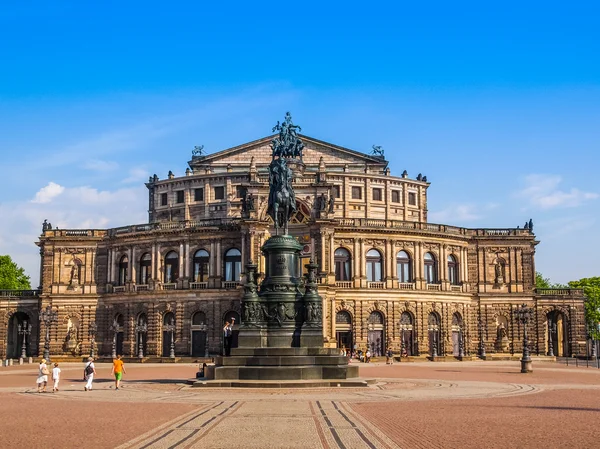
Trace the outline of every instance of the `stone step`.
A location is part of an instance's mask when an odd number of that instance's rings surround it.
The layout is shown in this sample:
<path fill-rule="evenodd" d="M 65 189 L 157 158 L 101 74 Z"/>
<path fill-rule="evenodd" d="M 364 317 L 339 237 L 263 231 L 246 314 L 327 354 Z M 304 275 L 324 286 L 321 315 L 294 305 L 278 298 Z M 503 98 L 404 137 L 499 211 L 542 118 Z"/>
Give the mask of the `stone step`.
<path fill-rule="evenodd" d="M 336 348 L 312 347 L 271 347 L 263 348 L 241 347 L 236 348 L 231 348 L 231 356 L 340 356 L 341 354 L 340 350 Z"/>
<path fill-rule="evenodd" d="M 334 365 L 318 366 L 314 365 L 300 366 L 217 366 L 213 367 L 208 367 L 206 376 L 212 380 L 267 380 L 271 381 L 276 380 L 320 380 L 339 379 L 358 378 L 358 366 Z"/>
<path fill-rule="evenodd" d="M 276 380 L 272 381 L 256 380 L 234 380 L 230 381 L 222 380 L 206 380 L 192 379 L 188 380 L 188 384 L 195 388 L 325 388 L 338 387 L 363 388 L 376 383 L 376 379 L 366 379 L 356 378 L 358 379 L 318 380 L 303 380 L 281 381 Z"/>
<path fill-rule="evenodd" d="M 215 364 L 221 366 L 297 366 L 316 365 L 320 366 L 329 365 L 347 365 L 347 357 L 339 355 L 299 356 L 243 356 L 233 355 L 228 357 L 219 356 L 215 357 Z"/>

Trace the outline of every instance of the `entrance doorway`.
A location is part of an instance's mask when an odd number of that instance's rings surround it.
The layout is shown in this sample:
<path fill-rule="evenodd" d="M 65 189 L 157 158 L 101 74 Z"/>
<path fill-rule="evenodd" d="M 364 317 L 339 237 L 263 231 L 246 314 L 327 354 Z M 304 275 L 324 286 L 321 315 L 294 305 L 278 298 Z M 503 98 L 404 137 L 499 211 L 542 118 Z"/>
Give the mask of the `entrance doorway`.
<path fill-rule="evenodd" d="M 352 329 L 352 318 L 349 312 L 343 310 L 336 313 L 336 339 L 338 348 L 344 348 L 350 352 L 354 350 L 353 336 Z"/>
<path fill-rule="evenodd" d="M 374 310 L 369 316 L 367 325 L 368 329 L 368 334 L 367 343 L 373 357 L 385 355 L 385 340 L 384 318 L 382 313 Z"/>
<path fill-rule="evenodd" d="M 401 356 L 410 356 L 414 355 L 414 346 L 413 342 L 414 328 L 414 320 L 412 314 L 406 311 L 402 313 L 400 320 L 401 342 Z"/>
<path fill-rule="evenodd" d="M 461 352 L 462 326 L 463 322 L 461 314 L 457 312 L 453 314 L 452 321 L 452 334 L 453 356 L 458 358 L 461 354 Z"/>
<path fill-rule="evenodd" d="M 563 312 L 556 310 L 547 314 L 547 327 L 546 331 L 547 337 L 547 343 L 548 349 L 551 341 L 554 355 L 561 357 L 569 357 L 568 328 L 568 321 Z"/>

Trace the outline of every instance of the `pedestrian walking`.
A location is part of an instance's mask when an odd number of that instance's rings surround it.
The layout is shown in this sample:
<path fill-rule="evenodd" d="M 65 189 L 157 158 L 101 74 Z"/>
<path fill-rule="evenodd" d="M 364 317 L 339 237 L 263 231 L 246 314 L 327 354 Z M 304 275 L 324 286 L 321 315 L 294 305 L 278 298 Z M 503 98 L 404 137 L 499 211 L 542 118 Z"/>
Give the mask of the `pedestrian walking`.
<path fill-rule="evenodd" d="M 117 355 L 116 359 L 113 360 L 113 365 L 111 374 L 113 374 L 115 378 L 115 390 L 119 390 L 120 384 L 121 378 L 122 380 L 122 375 L 126 373 L 124 366 L 124 362 L 121 360 L 122 356 L 121 355 Z"/>
<path fill-rule="evenodd" d="M 54 367 L 52 370 L 52 378 L 54 382 L 53 387 L 53 393 L 57 391 L 59 391 L 58 386 L 59 386 L 60 376 L 61 370 L 58 363 L 54 363 Z"/>
<path fill-rule="evenodd" d="M 386 354 L 386 364 L 388 364 L 392 365 L 393 363 L 393 353 L 391 349 L 392 348 L 388 348 Z"/>
<path fill-rule="evenodd" d="M 371 353 L 369 349 L 367 349 L 366 354 L 365 362 L 368 363 L 370 363 L 371 355 Z"/>
<path fill-rule="evenodd" d="M 92 357 L 89 357 L 84 369 L 84 380 L 88 381 L 84 387 L 84 391 L 91 391 L 92 389 L 92 385 L 94 377 L 96 373 L 95 369 L 94 360 Z"/>
<path fill-rule="evenodd" d="M 37 389 L 38 393 L 46 392 L 46 388 L 48 380 L 49 371 L 46 363 L 46 359 L 41 359 L 39 366 L 39 371 L 37 381 Z"/>

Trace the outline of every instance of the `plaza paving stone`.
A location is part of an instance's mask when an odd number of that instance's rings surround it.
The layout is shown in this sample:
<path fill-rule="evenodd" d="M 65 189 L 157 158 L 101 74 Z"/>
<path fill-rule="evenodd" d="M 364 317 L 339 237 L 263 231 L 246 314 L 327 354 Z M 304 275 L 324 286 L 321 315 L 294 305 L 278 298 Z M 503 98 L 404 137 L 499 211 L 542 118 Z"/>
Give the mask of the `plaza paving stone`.
<path fill-rule="evenodd" d="M 521 374 L 519 362 L 427 362 L 360 365 L 361 376 L 379 379 L 377 384 L 368 388 L 246 389 L 191 388 L 184 381 L 194 376 L 198 366 L 189 364 L 127 364 L 122 388 L 115 392 L 108 364 L 98 364 L 94 391 L 83 392 L 82 364 L 62 364 L 61 390 L 57 393 L 38 394 L 36 390 L 37 364 L 0 368 L 0 448 L 23 448 L 47 446 L 62 448 L 292 448 L 438 448 L 596 447 L 600 436 L 600 369 L 579 368 L 550 363 L 536 363 L 532 374 Z"/>

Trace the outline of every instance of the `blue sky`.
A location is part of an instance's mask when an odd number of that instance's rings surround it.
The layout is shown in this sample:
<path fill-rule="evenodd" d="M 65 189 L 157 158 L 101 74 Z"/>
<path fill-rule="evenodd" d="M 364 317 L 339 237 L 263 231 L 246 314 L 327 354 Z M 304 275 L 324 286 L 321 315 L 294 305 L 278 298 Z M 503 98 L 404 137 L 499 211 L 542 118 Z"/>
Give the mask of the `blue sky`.
<path fill-rule="evenodd" d="M 8 253 L 28 271 L 37 286 L 39 258 L 35 244 L 44 217 L 59 227 L 110 227 L 146 221 L 147 195 L 143 182 L 155 172 L 163 179 L 169 170 L 182 175 L 194 145 L 204 144 L 209 153 L 265 136 L 288 109 L 307 135 L 367 153 L 373 144 L 382 145 L 394 173 L 425 174 L 432 183 L 429 192 L 429 221 L 469 227 L 514 227 L 533 217 L 537 238 L 536 268 L 556 283 L 599 275 L 596 259 L 600 246 L 596 231 L 600 221 L 599 143 L 600 131 L 600 32 L 596 22 L 600 8 L 593 1 L 568 5 L 563 2 L 507 2 L 495 4 L 476 2 L 429 2 L 425 4 L 328 2 L 229 2 L 224 6 L 194 2 L 103 2 L 97 5 L 66 2 L 25 2 L 0 5 L 0 146 L 4 187 L 0 192 L 0 254 Z"/>

